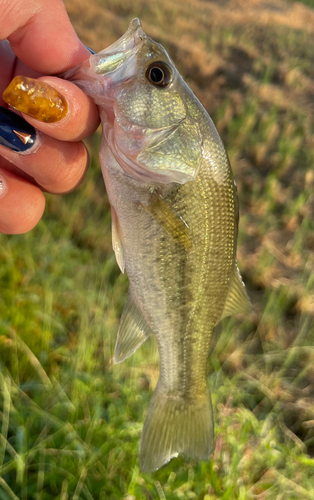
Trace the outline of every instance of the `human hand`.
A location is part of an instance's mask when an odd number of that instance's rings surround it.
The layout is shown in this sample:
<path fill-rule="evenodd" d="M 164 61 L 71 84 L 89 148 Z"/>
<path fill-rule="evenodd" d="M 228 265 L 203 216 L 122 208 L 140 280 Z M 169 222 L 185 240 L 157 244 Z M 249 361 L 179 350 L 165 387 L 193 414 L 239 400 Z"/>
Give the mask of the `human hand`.
<path fill-rule="evenodd" d="M 88 164 L 88 154 L 82 140 L 93 133 L 99 124 L 98 110 L 94 103 L 76 86 L 70 82 L 53 76 L 42 76 L 61 73 L 77 65 L 89 57 L 89 52 L 79 40 L 71 24 L 61 0 L 0 0 L 0 61 L 1 65 L 0 84 L 0 97 L 13 78 L 17 75 L 35 78 L 47 83 L 59 92 L 65 101 L 62 119 L 53 123 L 44 123 L 28 115 L 22 114 L 26 121 L 14 114 L 0 109 L 0 145 L 0 158 L 0 232 L 11 234 L 25 233 L 33 228 L 39 221 L 44 211 L 45 201 L 42 189 L 54 193 L 65 193 L 75 188 L 84 177 Z M 29 135 L 35 140 L 35 145 L 24 141 Z M 0 106 L 7 107 L 6 103 L 0 98 Z M 31 126 L 40 131 L 36 139 L 36 132 Z M 23 134 L 17 137 L 16 128 Z M 22 150 L 16 153 L 12 148 Z M 36 150 L 36 140 L 39 145 Z"/>

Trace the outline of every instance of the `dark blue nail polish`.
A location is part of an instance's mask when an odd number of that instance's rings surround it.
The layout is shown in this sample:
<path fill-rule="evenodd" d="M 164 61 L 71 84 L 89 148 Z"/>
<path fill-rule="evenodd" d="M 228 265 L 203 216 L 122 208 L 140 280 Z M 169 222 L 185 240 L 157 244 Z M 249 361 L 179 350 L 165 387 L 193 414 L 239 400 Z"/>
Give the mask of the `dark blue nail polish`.
<path fill-rule="evenodd" d="M 95 53 L 95 51 L 89 47 L 87 46 L 85 46 L 93 56 Z"/>
<path fill-rule="evenodd" d="M 0 106 L 0 144 L 16 152 L 25 152 L 33 146 L 36 140 L 36 129 L 20 116 L 8 109 Z"/>

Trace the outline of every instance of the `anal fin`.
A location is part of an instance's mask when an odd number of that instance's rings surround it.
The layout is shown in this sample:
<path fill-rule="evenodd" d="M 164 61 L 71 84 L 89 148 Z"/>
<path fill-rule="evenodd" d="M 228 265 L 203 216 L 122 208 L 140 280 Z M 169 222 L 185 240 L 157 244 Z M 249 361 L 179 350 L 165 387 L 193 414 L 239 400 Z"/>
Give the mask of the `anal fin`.
<path fill-rule="evenodd" d="M 152 332 L 147 325 L 145 320 L 142 314 L 139 310 L 134 302 L 130 293 L 130 291 L 121 317 L 114 355 L 114 363 L 117 364 L 123 361 L 134 353 L 148 337 Z"/>
<path fill-rule="evenodd" d="M 223 312 L 220 320 L 228 316 L 239 313 L 251 313 L 253 309 L 244 284 L 239 270 L 237 264 L 235 264 L 232 276 L 231 277 L 229 288 Z"/>

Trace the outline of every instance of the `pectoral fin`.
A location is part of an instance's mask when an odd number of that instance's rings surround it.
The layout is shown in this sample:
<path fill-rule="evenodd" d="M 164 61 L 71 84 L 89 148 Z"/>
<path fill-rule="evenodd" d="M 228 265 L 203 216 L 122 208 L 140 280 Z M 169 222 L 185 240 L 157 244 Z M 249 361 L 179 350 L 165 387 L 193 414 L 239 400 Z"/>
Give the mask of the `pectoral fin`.
<path fill-rule="evenodd" d="M 147 212 L 149 212 L 156 221 L 174 241 L 189 250 L 192 246 L 189 228 L 185 221 L 159 193 L 155 192 L 152 195 L 150 203 L 141 205 Z"/>
<path fill-rule="evenodd" d="M 222 315 L 220 319 L 222 319 L 228 316 L 239 313 L 248 313 L 252 312 L 252 305 L 248 296 L 239 270 L 237 264 L 235 264 L 233 273 L 231 278 L 228 292 L 224 308 Z"/>
<path fill-rule="evenodd" d="M 120 230 L 118 218 L 115 210 L 113 206 L 111 206 L 112 226 L 112 244 L 114 252 L 115 252 L 116 260 L 122 273 L 124 273 L 125 265 L 124 255 L 121 240 L 120 234 Z"/>
<path fill-rule="evenodd" d="M 114 363 L 117 364 L 123 361 L 134 353 L 148 337 L 152 332 L 147 325 L 143 316 L 135 304 L 130 293 L 130 291 L 122 314 L 114 354 Z"/>

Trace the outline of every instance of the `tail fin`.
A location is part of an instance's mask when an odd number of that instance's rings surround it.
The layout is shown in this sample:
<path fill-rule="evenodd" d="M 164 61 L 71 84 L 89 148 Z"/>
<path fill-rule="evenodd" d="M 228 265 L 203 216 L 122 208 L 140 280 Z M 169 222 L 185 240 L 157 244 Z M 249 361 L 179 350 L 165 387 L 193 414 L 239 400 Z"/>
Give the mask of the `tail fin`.
<path fill-rule="evenodd" d="M 169 395 L 157 386 L 149 407 L 142 435 L 140 449 L 140 464 L 142 472 L 153 472 L 181 453 L 201 459 L 208 459 L 214 444 L 214 432 L 213 413 L 210 395 L 207 390 L 203 396 L 187 399 L 177 396 Z"/>

